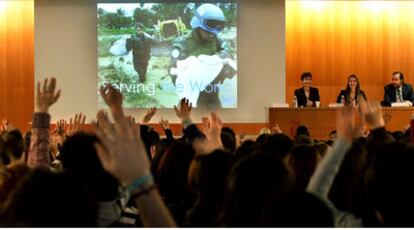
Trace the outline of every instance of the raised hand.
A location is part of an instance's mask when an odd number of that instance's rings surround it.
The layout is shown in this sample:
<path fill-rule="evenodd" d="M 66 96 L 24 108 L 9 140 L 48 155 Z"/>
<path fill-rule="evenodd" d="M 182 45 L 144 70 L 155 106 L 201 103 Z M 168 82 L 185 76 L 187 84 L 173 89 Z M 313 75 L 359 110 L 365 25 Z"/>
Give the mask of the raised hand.
<path fill-rule="evenodd" d="M 164 130 L 169 129 L 169 121 L 167 119 L 163 119 L 163 117 L 161 117 L 161 121 L 160 119 L 159 123 Z"/>
<path fill-rule="evenodd" d="M 104 110 L 99 110 L 96 116 L 97 121 L 97 125 L 100 126 L 102 122 L 105 122 L 103 121 L 108 120 L 108 113 Z"/>
<path fill-rule="evenodd" d="M 204 139 L 199 139 L 195 140 L 193 144 L 197 154 L 205 154 L 210 153 L 217 149 L 223 149 L 223 147 L 221 139 L 222 121 L 218 115 L 214 112 L 212 112 L 210 118 L 203 117 L 202 122 L 203 122 L 205 137 Z"/>
<path fill-rule="evenodd" d="M 207 134 L 205 133 L 209 130 L 210 126 L 210 118 L 205 116 L 201 118 L 202 122 L 202 125 L 204 133 Z"/>
<path fill-rule="evenodd" d="M 133 127 L 135 129 L 140 129 L 140 124 L 136 122 L 135 118 L 131 116 L 127 116 L 126 118 L 131 127 Z"/>
<path fill-rule="evenodd" d="M 382 114 L 382 110 L 381 106 L 379 102 L 371 101 L 361 101 L 360 103 L 360 107 L 361 115 L 363 118 L 369 129 L 371 130 L 385 126 L 384 118 Z"/>
<path fill-rule="evenodd" d="M 107 105 L 112 109 L 117 109 L 122 108 L 123 97 L 122 94 L 111 85 L 110 84 L 106 84 L 100 88 L 100 94 Z"/>
<path fill-rule="evenodd" d="M 2 123 L 0 125 L 0 131 L 2 132 L 7 130 L 7 126 L 4 121 L 6 119 L 3 119 Z"/>
<path fill-rule="evenodd" d="M 55 93 L 56 87 L 56 79 L 54 78 L 48 79 L 46 78 L 43 83 L 43 86 L 39 81 L 37 84 L 36 106 L 36 111 L 39 112 L 43 112 L 47 113 L 51 105 L 53 105 L 57 101 L 60 96 L 60 90 L 56 91 Z"/>
<path fill-rule="evenodd" d="M 109 132 L 104 134 L 109 136 L 112 135 L 113 132 L 115 132 L 114 126 L 109 120 L 108 114 L 107 112 L 103 110 L 99 110 L 97 114 L 97 121 L 96 126 L 100 127 L 101 129 L 102 130 L 107 132 Z"/>
<path fill-rule="evenodd" d="M 100 117 L 99 126 L 96 125 L 97 134 L 102 143 L 100 143 L 95 145 L 99 157 L 105 170 L 106 170 L 122 182 L 128 185 L 138 178 L 144 176 L 150 175 L 150 163 L 143 143 L 141 138 L 139 124 L 137 129 L 134 118 L 118 117 L 115 121 L 115 125 L 110 124 L 108 117 L 102 113 Z"/>
<path fill-rule="evenodd" d="M 154 108 L 149 109 L 146 114 L 143 118 L 142 120 L 143 124 L 147 124 L 152 118 L 156 113 L 157 112 L 157 108 L 156 107 L 152 107 Z"/>
<path fill-rule="evenodd" d="M 67 136 L 72 136 L 76 133 L 82 130 L 85 124 L 86 118 L 86 116 L 81 113 L 77 114 L 75 114 L 75 117 L 70 119 L 68 127 L 66 133 Z"/>
<path fill-rule="evenodd" d="M 282 134 L 283 132 L 280 128 L 278 124 L 275 124 L 275 126 L 271 128 L 272 135 L 273 134 Z"/>
<path fill-rule="evenodd" d="M 14 129 L 13 125 L 6 119 L 2 119 L 0 127 L 0 131 L 5 131 Z"/>
<path fill-rule="evenodd" d="M 188 99 L 185 98 L 181 99 L 178 109 L 177 106 L 174 106 L 174 109 L 177 116 L 178 117 L 182 120 L 186 120 L 191 118 L 190 117 L 192 109 L 192 103 L 190 103 Z"/>
<path fill-rule="evenodd" d="M 62 136 L 66 135 L 66 128 L 67 124 L 66 120 L 62 119 L 61 119 L 57 121 L 56 126 L 56 130 L 55 130 L 57 134 L 60 134 L 58 135 Z"/>

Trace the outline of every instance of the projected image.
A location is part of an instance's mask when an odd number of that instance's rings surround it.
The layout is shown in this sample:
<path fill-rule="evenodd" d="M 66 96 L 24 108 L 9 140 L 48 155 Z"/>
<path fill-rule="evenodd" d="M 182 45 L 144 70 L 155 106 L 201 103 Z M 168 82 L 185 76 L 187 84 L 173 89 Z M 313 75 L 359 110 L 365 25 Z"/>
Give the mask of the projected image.
<path fill-rule="evenodd" d="M 119 89 L 124 94 L 124 107 L 129 108 L 172 108 L 183 97 L 188 98 L 195 108 L 237 108 L 237 3 L 139 3 L 135 4 L 127 3 L 98 3 L 97 9 L 98 55 L 98 86 L 108 83 Z M 103 101 L 99 101 L 99 106 L 104 107 Z"/>

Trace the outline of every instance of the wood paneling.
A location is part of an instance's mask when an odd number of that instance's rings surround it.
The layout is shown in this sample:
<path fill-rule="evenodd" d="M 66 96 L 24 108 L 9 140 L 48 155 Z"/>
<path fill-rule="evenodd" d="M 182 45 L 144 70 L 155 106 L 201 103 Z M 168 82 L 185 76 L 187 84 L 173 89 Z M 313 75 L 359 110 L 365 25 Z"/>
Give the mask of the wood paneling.
<path fill-rule="evenodd" d="M 310 131 L 312 138 L 319 140 L 327 140 L 330 132 L 336 129 L 336 108 L 305 108 L 301 109 L 293 108 L 269 108 L 269 125 L 272 126 L 278 124 L 282 131 L 293 138 L 299 125 L 305 125 Z M 411 116 L 414 112 L 414 108 L 383 108 L 383 114 L 386 125 L 387 131 L 404 131 L 410 123 Z M 359 115 L 355 115 L 356 122 L 360 121 Z"/>
<path fill-rule="evenodd" d="M 407 83 L 414 83 L 414 1 L 286 1 L 286 68 L 287 72 L 286 87 L 286 99 L 291 104 L 294 89 L 301 87 L 300 76 L 302 72 L 309 71 L 313 72 L 313 84 L 320 89 L 321 99 L 321 104 L 326 105 L 335 101 L 341 89 L 346 86 L 347 77 L 351 74 L 355 74 L 359 76 L 362 88 L 366 92 L 368 99 L 383 100 L 383 87 L 391 81 L 391 73 L 398 70 L 405 74 Z"/>
<path fill-rule="evenodd" d="M 34 0 L 2 0 L 0 3 L 0 118 L 7 118 L 17 127 L 25 131 L 29 126 L 28 122 L 31 121 L 31 116 L 34 106 L 34 17 Z"/>

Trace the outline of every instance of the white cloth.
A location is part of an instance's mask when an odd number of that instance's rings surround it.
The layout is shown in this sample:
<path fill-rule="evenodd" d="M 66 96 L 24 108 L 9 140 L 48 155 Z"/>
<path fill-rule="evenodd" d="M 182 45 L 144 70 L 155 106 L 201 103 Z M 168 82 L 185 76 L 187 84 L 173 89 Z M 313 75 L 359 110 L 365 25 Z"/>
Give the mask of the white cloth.
<path fill-rule="evenodd" d="M 114 43 L 111 47 L 109 52 L 113 55 L 116 56 L 123 56 L 128 54 L 127 48 L 126 47 L 127 39 L 128 39 L 127 37 L 123 37 L 115 42 Z"/>
<path fill-rule="evenodd" d="M 205 55 L 196 56 L 191 56 L 186 59 L 177 61 L 177 67 L 170 70 L 170 75 L 177 75 L 176 82 L 176 87 L 177 95 L 180 99 L 186 97 L 193 106 L 196 107 L 197 101 L 200 93 L 208 87 L 208 89 L 214 89 L 212 87 L 219 87 L 218 85 L 216 86 L 210 85 L 213 80 L 218 76 L 222 69 L 225 64 L 228 64 L 232 67 L 236 69 L 237 67 L 232 59 L 223 59 L 216 55 L 211 56 Z"/>

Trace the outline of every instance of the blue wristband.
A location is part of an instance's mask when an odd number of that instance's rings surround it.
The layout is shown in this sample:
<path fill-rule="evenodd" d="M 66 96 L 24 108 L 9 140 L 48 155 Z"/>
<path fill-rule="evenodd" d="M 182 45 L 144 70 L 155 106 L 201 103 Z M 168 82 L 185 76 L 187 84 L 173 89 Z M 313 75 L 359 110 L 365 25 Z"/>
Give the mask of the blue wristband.
<path fill-rule="evenodd" d="M 147 176 L 142 176 L 137 179 L 130 184 L 127 189 L 130 191 L 132 191 L 140 187 L 144 184 L 148 182 L 153 182 L 153 176 L 151 175 L 145 175 Z"/>

